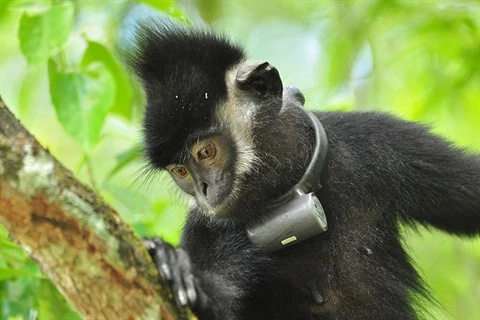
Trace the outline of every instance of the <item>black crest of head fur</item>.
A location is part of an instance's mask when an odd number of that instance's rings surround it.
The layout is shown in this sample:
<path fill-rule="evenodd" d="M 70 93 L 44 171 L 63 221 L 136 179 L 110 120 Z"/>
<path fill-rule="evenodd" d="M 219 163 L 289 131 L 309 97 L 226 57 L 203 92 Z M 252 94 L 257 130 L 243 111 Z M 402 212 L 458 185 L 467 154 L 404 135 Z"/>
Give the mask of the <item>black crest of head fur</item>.
<path fill-rule="evenodd" d="M 136 47 L 134 53 L 130 55 L 127 62 L 135 73 L 142 79 L 147 99 L 147 104 L 144 121 L 145 151 L 154 167 L 163 168 L 172 163 L 177 163 L 181 161 L 186 141 L 192 133 L 211 126 L 215 108 L 222 101 L 227 100 L 227 89 L 225 81 L 225 77 L 227 70 L 244 59 L 243 51 L 225 38 L 214 34 L 209 31 L 185 26 L 165 19 L 150 19 L 135 26 Z"/>

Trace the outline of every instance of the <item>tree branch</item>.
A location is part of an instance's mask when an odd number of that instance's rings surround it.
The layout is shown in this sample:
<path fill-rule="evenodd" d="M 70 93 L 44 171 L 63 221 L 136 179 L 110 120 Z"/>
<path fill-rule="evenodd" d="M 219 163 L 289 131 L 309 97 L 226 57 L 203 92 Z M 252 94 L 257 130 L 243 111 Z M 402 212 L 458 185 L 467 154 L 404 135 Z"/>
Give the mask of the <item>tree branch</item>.
<path fill-rule="evenodd" d="M 160 286 L 156 269 L 141 241 L 121 219 L 116 212 L 91 190 L 75 179 L 70 171 L 65 168 L 51 156 L 11 113 L 0 98 L 0 221 L 8 230 L 11 238 L 25 248 L 73 306 L 86 319 L 180 319 L 180 313 L 170 301 L 171 294 L 166 286 Z"/>

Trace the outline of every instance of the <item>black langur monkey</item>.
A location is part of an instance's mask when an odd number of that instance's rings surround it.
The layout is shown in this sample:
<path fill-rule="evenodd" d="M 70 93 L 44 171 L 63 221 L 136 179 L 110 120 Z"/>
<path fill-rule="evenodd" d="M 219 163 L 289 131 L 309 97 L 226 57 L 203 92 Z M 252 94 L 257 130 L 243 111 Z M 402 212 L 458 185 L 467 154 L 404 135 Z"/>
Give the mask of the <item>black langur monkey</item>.
<path fill-rule="evenodd" d="M 400 120 L 388 115 L 369 112 L 316 112 L 329 145 L 322 153 L 321 171 L 315 171 L 314 182 L 307 190 L 319 200 L 326 217 L 328 230 L 284 248 L 268 250 L 251 240 L 251 228 L 272 221 L 272 207 L 300 181 L 311 164 L 315 162 L 319 131 L 304 107 L 304 97 L 298 89 L 283 86 L 278 70 L 266 62 L 249 62 L 240 47 L 209 31 L 187 27 L 171 22 L 151 20 L 135 27 L 135 52 L 126 58 L 127 63 L 142 82 L 147 100 L 143 126 L 146 157 L 154 168 L 168 171 L 181 189 L 191 196 L 190 209 L 179 246 L 175 248 L 159 239 L 146 240 L 146 244 L 159 269 L 162 278 L 170 282 L 177 303 L 182 306 L 190 305 L 201 320 L 274 319 L 416 319 L 417 315 L 411 304 L 412 294 L 425 292 L 421 281 L 400 241 L 399 223 L 433 226 L 458 236 L 477 236 L 480 231 L 480 158 L 456 147 L 431 133 L 422 125 Z M 305 222 L 301 215 L 293 217 L 295 225 Z M 298 239 L 293 236 L 281 241 L 286 243 Z M 276 228 L 264 228 L 269 232 L 276 233 Z"/>

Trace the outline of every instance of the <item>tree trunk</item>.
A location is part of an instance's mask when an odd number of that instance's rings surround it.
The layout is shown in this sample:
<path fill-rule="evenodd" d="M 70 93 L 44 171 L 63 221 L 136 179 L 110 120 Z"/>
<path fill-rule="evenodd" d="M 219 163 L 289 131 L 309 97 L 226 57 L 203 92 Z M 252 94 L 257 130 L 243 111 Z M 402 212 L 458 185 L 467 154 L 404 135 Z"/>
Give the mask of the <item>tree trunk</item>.
<path fill-rule="evenodd" d="M 173 303 L 168 287 L 159 284 L 156 269 L 141 241 L 121 219 L 115 211 L 90 189 L 75 179 L 70 171 L 65 168 L 51 156 L 8 110 L 0 97 L 0 221 L 8 230 L 11 238 L 23 247 L 28 252 L 81 316 L 88 319 L 180 319 L 180 313 Z"/>

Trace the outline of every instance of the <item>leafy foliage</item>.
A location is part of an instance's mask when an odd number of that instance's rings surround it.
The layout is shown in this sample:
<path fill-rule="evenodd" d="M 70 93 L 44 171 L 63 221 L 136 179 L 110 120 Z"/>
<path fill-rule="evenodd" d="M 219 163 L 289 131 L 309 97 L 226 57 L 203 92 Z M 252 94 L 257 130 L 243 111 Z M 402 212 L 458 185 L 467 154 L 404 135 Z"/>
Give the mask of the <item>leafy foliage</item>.
<path fill-rule="evenodd" d="M 86 151 L 98 142 L 100 135 L 100 131 L 104 124 L 109 110 L 113 102 L 115 86 L 113 77 L 107 70 L 104 64 L 98 61 L 91 62 L 87 64 L 77 72 L 63 72 L 54 61 L 50 59 L 48 65 L 51 98 L 57 115 L 60 122 L 68 133 L 83 145 Z"/>
<path fill-rule="evenodd" d="M 375 110 L 392 112 L 406 119 L 430 123 L 435 131 L 472 151 L 480 151 L 480 33 L 480 3 L 471 1 L 345 1 L 286 1 L 257 4 L 241 1 L 196 0 L 196 5 L 183 8 L 194 21 L 202 19 L 222 31 L 227 30 L 244 44 L 253 59 L 267 59 L 281 71 L 284 82 L 294 84 L 306 94 L 308 108 L 327 110 Z M 163 235 L 169 242 L 177 243 L 185 209 L 181 196 L 168 194 L 175 188 L 162 175 L 149 169 L 141 158 L 140 118 L 143 102 L 141 91 L 118 61 L 115 48 L 119 30 L 134 1 L 42 1 L 0 0 L 0 95 L 43 144 L 81 179 L 95 187 L 141 235 Z M 430 305 L 427 310 L 433 318 L 480 318 L 478 303 L 480 299 L 480 244 L 478 240 L 469 243 L 437 233 L 407 231 L 405 240 L 436 298 L 446 310 Z M 0 319 L 74 319 L 78 318 L 51 283 L 25 253 L 7 238 L 6 230 L 0 228 Z M 157 1 L 142 1 L 171 17 L 186 22 L 186 17 L 171 0 Z"/>
<path fill-rule="evenodd" d="M 44 62 L 64 44 L 69 37 L 73 24 L 73 5 L 69 2 L 54 2 L 49 7 L 39 11 L 38 8 L 26 9 L 23 13 L 20 22 L 18 34 L 21 49 L 28 62 L 32 64 L 36 64 Z"/>

